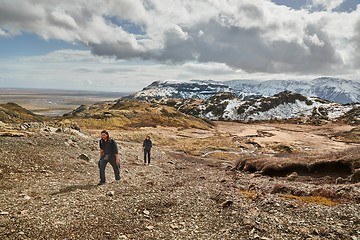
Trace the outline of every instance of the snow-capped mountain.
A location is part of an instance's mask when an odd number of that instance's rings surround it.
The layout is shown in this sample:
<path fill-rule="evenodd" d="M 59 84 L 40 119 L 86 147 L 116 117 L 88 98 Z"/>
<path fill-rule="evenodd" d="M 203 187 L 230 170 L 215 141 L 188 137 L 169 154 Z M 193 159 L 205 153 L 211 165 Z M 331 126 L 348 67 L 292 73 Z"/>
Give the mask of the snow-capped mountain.
<path fill-rule="evenodd" d="M 341 103 L 349 103 L 360 102 L 360 82 L 342 79 L 323 77 L 311 81 L 289 80 L 270 80 L 266 81 L 244 80 L 233 80 L 221 82 L 210 80 L 206 81 L 194 80 L 187 82 L 166 81 L 164 82 L 158 81 L 154 82 L 147 87 L 133 95 L 134 98 L 138 99 L 183 98 L 181 99 L 194 98 L 207 99 L 216 94 L 222 92 L 228 92 L 232 93 L 241 100 L 245 100 L 262 96 L 269 97 L 284 91 L 289 91 L 307 96 L 317 97 L 331 101 Z"/>
<path fill-rule="evenodd" d="M 169 81 L 158 81 L 154 82 L 147 87 L 140 91 L 134 94 L 133 97 L 137 99 L 149 99 L 172 98 L 180 98 L 184 99 L 191 98 L 195 98 L 206 99 L 220 92 L 233 92 L 233 90 L 228 86 L 224 84 L 210 80 L 208 81 L 193 80 L 189 82 Z"/>
<path fill-rule="evenodd" d="M 360 102 L 360 82 L 336 78 L 322 77 L 323 78 L 318 78 L 311 81 L 285 80 L 270 80 L 266 81 L 236 80 L 225 81 L 224 84 L 229 86 L 233 89 L 244 94 L 252 94 L 266 96 L 272 96 L 283 91 L 289 91 L 307 96 L 312 96 L 317 97 L 331 101 L 341 103 L 347 103 Z"/>
<path fill-rule="evenodd" d="M 352 121 L 360 122 L 360 104 L 349 104 L 345 105 L 327 101 L 314 97 L 307 97 L 297 93 L 286 91 L 270 97 L 265 97 L 249 100 L 242 100 L 230 93 L 222 93 L 215 95 L 210 98 L 205 100 L 185 99 L 180 100 L 162 99 L 160 103 L 169 105 L 184 113 L 211 120 L 246 121 L 272 120 L 297 119 L 305 119 L 305 121 L 313 121 L 332 120 L 341 118 L 351 111 L 353 117 Z"/>

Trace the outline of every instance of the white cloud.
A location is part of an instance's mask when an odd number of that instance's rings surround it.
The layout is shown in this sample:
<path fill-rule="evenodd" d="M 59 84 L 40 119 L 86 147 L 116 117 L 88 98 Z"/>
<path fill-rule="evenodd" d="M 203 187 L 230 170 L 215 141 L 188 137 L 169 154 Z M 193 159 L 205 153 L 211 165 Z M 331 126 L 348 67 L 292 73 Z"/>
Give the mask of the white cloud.
<path fill-rule="evenodd" d="M 197 1 L 189 0 L 174 0 L 170 2 L 159 0 L 109 0 L 105 3 L 101 0 L 58 1 L 54 0 L 21 0 L 21 8 L 17 0 L 0 0 L 0 36 L 14 36 L 24 32 L 32 32 L 46 39 L 57 39 L 85 44 L 91 48 L 93 56 L 79 52 L 71 52 L 71 59 L 78 62 L 107 61 L 113 70 L 121 65 L 119 71 L 129 78 L 136 76 L 131 71 L 127 76 L 124 71 L 124 62 L 115 61 L 113 58 L 128 60 L 156 61 L 160 64 L 153 64 L 151 68 L 160 69 L 171 76 L 180 78 L 201 72 L 198 76 L 215 75 L 220 72 L 230 77 L 240 73 L 244 76 L 248 74 L 273 74 L 277 76 L 284 74 L 296 76 L 303 75 L 329 75 L 354 74 L 358 70 L 354 67 L 359 65 L 359 16 L 360 10 L 341 13 L 331 11 L 342 4 L 343 0 L 312 0 L 308 2 L 313 6 L 322 7 L 329 11 L 311 12 L 305 9 L 298 10 L 276 5 L 268 0 L 230 0 L 226 1 L 208 0 Z M 49 61 L 70 61 L 66 52 L 57 51 L 46 56 Z M 150 67 L 143 65 L 139 79 L 145 79 L 146 74 L 157 77 Z M 87 66 L 77 66 L 77 73 L 96 70 Z M 161 64 L 166 64 L 177 70 L 173 72 Z M 180 69 L 187 70 L 181 74 L 176 71 Z M 211 66 L 216 68 L 206 70 L 205 66 Z M 95 86 L 97 80 L 90 79 Z M 110 58 L 99 58 L 95 56 L 105 56 Z M 144 69 L 150 72 L 144 74 Z"/>

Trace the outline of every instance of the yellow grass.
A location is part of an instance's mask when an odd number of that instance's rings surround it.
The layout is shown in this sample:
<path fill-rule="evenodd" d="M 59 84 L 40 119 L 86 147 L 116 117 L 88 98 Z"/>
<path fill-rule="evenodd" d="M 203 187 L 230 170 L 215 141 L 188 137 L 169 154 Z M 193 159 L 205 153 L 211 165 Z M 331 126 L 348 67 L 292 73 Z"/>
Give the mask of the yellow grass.
<path fill-rule="evenodd" d="M 240 190 L 239 192 L 240 194 L 245 195 L 246 198 L 253 199 L 256 195 L 256 193 L 250 191 Z"/>
<path fill-rule="evenodd" d="M 189 154 L 196 155 L 198 156 L 208 152 L 219 150 L 222 151 L 233 151 L 237 149 L 238 151 L 239 147 L 239 144 L 235 142 L 232 138 L 225 134 L 224 134 L 217 133 L 212 136 L 204 138 L 191 138 L 183 139 L 177 142 L 177 144 L 174 144 L 176 149 L 179 150 L 183 151 Z"/>
<path fill-rule="evenodd" d="M 336 203 L 331 200 L 331 199 L 319 196 L 297 196 L 286 194 L 280 194 L 281 198 L 285 200 L 294 199 L 298 200 L 302 202 L 308 203 L 319 204 L 328 206 L 332 206 L 336 204 Z"/>
<path fill-rule="evenodd" d="M 219 159 L 224 160 L 233 160 L 239 158 L 239 154 L 238 154 L 231 152 L 213 152 L 208 154 L 207 153 L 206 157 L 211 158 Z"/>

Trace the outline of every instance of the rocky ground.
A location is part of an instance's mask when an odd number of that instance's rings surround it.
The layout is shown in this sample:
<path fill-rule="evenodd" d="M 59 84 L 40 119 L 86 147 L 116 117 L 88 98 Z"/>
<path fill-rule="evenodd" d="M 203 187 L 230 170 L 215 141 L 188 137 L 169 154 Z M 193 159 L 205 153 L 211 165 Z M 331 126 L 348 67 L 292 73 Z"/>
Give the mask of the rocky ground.
<path fill-rule="evenodd" d="M 61 132 L 23 130 L 19 132 L 11 131 L 4 132 L 0 138 L 0 239 L 264 239 L 339 239 L 360 240 L 360 183 L 321 183 L 294 175 L 285 177 L 272 177 L 235 170 L 234 162 L 220 161 L 187 155 L 169 148 L 154 145 L 152 165 L 143 165 L 141 158 L 141 144 L 133 141 L 118 140 L 121 150 L 122 180 L 115 182 L 110 164 L 106 169 L 107 184 L 97 187 L 98 179 L 97 159 L 98 155 L 98 134 L 71 132 L 67 133 Z"/>

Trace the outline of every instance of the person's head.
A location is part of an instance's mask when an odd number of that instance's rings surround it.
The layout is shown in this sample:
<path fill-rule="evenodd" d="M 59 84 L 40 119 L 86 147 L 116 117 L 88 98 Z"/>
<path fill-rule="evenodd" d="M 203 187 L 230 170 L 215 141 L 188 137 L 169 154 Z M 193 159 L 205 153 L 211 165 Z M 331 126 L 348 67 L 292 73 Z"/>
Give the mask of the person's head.
<path fill-rule="evenodd" d="M 150 136 L 148 134 L 146 137 L 147 140 L 150 140 Z"/>
<path fill-rule="evenodd" d="M 101 139 L 105 141 L 108 141 L 109 139 L 109 134 L 106 130 L 102 130 L 104 131 L 101 131 Z"/>

